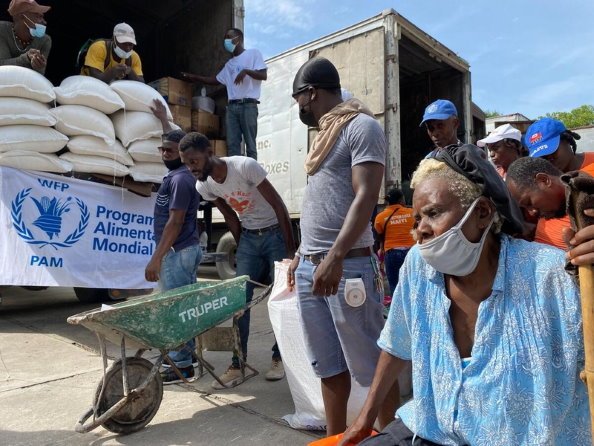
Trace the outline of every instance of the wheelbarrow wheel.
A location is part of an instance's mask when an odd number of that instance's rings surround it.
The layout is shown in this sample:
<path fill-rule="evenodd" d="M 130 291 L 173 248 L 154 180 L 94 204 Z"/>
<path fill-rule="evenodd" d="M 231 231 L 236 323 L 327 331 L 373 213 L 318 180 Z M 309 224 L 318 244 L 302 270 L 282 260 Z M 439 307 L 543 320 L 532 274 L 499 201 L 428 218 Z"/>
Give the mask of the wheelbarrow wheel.
<path fill-rule="evenodd" d="M 129 401 L 113 416 L 103 423 L 103 427 L 112 432 L 120 434 L 129 434 L 140 430 L 150 422 L 156 413 L 162 400 L 163 392 L 163 382 L 158 372 L 144 389 L 135 396 L 131 397 Z M 106 381 L 104 393 L 98 404 L 98 416 L 103 414 L 123 398 L 122 365 L 121 359 L 113 363 L 106 373 Z M 131 390 L 139 386 L 149 374 L 153 366 L 151 362 L 143 358 L 134 358 L 130 357 L 126 359 L 129 388 Z M 96 393 L 96 400 L 100 396 L 102 384 L 99 383 Z"/>

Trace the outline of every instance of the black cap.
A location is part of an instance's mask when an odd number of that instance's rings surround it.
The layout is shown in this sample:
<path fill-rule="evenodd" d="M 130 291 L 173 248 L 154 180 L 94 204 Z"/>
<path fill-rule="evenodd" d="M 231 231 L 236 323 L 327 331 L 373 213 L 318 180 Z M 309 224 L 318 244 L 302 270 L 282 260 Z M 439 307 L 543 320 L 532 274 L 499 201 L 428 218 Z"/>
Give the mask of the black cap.
<path fill-rule="evenodd" d="M 523 230 L 523 216 L 521 210 L 510 194 L 506 185 L 490 162 L 481 156 L 481 149 L 470 144 L 459 145 L 451 145 L 439 151 L 435 157 L 436 160 L 444 162 L 452 169 L 461 174 L 480 187 L 483 195 L 491 199 L 503 220 L 502 231 L 511 235 L 521 234 Z"/>
<path fill-rule="evenodd" d="M 292 95 L 294 96 L 304 91 L 309 87 L 313 87 L 323 89 L 336 89 L 341 87 L 339 74 L 336 68 L 328 59 L 320 57 L 316 57 L 309 60 L 300 67 L 294 79 L 293 86 L 293 91 Z"/>

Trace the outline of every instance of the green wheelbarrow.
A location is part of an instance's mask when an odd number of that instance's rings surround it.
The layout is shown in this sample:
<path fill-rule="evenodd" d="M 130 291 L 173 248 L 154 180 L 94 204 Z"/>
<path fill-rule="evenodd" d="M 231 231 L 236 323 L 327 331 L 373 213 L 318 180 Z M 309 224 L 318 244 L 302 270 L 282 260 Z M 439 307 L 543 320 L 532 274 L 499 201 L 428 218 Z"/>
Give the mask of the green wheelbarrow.
<path fill-rule="evenodd" d="M 163 362 L 167 362 L 183 382 L 188 383 L 168 357 L 167 352 L 180 347 L 190 339 L 202 335 L 226 320 L 233 318 L 233 352 L 239 358 L 243 358 L 236 321 L 245 311 L 266 298 L 271 293 L 271 286 L 246 305 L 246 284 L 249 276 L 241 276 L 236 278 L 223 281 L 203 281 L 164 292 L 136 298 L 102 308 L 81 313 L 68 318 L 68 323 L 82 325 L 97 334 L 103 363 L 103 376 L 96 390 L 92 405 L 78 420 L 75 430 L 80 433 L 86 433 L 101 425 L 112 433 L 127 434 L 140 430 L 152 420 L 160 405 L 163 393 L 163 385 L 159 370 Z M 121 346 L 121 358 L 117 360 L 107 368 L 106 340 Z M 205 370 L 224 386 L 215 373 L 213 368 L 198 352 L 199 376 L 203 375 Z M 240 359 L 242 373 L 245 379 L 254 376 L 259 372 Z M 142 357 L 144 351 L 154 349 L 161 353 L 154 363 Z M 133 357 L 126 357 L 126 347 L 138 350 Z"/>

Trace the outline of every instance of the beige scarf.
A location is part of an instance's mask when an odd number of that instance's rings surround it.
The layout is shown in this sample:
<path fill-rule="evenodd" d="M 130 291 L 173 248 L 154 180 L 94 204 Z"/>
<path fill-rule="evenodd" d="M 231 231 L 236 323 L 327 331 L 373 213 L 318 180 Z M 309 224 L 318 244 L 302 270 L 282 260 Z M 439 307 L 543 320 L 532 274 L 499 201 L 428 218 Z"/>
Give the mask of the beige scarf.
<path fill-rule="evenodd" d="M 367 107 L 364 103 L 357 99 L 353 98 L 339 104 L 319 119 L 319 131 L 312 143 L 305 162 L 305 169 L 307 174 L 311 176 L 315 173 L 332 149 L 343 127 L 354 118 L 361 113 L 374 117 L 373 113 Z"/>

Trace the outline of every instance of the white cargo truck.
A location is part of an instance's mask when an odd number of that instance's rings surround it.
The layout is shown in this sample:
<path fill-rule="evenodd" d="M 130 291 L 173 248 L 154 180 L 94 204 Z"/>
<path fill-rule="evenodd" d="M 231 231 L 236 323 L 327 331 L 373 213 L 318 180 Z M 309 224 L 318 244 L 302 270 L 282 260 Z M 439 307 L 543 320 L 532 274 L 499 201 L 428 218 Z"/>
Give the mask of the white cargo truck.
<path fill-rule="evenodd" d="M 315 129 L 309 129 L 299 120 L 298 109 L 291 95 L 294 76 L 300 66 L 312 57 L 322 56 L 333 62 L 340 74 L 342 86 L 368 105 L 385 129 L 389 148 L 387 156 L 384 182 L 385 188 L 396 185 L 406 188 L 417 163 L 433 148 L 424 128 L 419 127 L 425 106 L 437 98 L 447 98 L 457 106 L 460 122 L 459 139 L 468 142 L 475 140 L 471 102 L 471 83 L 469 67 L 467 62 L 393 10 L 388 10 L 376 16 L 324 37 L 289 50 L 267 60 L 268 80 L 263 83 L 259 112 L 257 144 L 259 161 L 269 173 L 269 178 L 283 199 L 296 226 L 300 218 L 302 201 L 307 179 L 303 166 Z M 229 277 L 235 272 L 233 267 L 235 242 L 228 232 L 219 239 L 217 252 L 229 252 L 229 261 L 216 263 L 221 277 Z M 215 230 L 225 231 L 220 215 L 214 212 Z"/>

